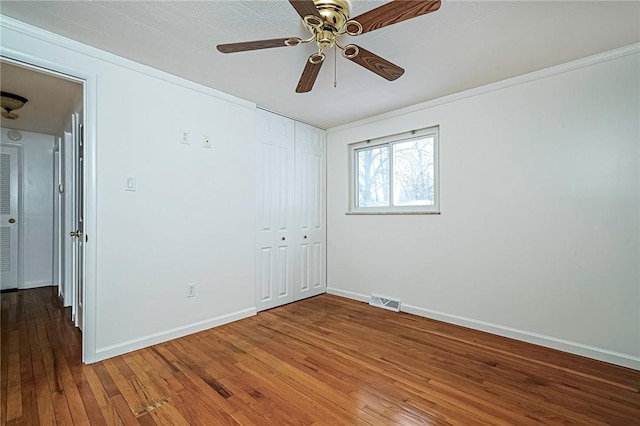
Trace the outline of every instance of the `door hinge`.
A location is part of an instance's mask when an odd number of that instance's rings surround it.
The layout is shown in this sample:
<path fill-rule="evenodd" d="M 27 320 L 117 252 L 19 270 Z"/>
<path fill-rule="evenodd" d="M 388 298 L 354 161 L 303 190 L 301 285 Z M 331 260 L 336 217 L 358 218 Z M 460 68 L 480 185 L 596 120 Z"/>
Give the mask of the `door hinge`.
<path fill-rule="evenodd" d="M 81 145 L 84 145 L 84 126 L 85 125 L 81 124 L 79 126 L 79 140 Z"/>
<path fill-rule="evenodd" d="M 85 234 L 85 242 L 88 242 L 88 236 L 89 235 Z"/>

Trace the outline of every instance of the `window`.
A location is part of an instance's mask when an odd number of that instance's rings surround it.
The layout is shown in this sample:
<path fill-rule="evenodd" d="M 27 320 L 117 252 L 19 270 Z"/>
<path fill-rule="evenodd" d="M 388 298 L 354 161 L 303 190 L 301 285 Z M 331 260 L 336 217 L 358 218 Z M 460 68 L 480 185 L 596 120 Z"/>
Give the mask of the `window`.
<path fill-rule="evenodd" d="M 351 169 L 350 213 L 439 213 L 438 174 L 438 128 L 435 127 L 398 135 L 358 143 L 350 145 Z"/>

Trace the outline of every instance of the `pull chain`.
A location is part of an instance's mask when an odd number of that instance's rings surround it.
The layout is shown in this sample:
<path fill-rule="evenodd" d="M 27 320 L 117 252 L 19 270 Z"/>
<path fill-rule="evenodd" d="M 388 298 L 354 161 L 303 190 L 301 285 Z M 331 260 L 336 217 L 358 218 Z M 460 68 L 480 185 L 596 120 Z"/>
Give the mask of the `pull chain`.
<path fill-rule="evenodd" d="M 338 87 L 337 86 L 337 47 L 334 47 L 334 88 Z"/>

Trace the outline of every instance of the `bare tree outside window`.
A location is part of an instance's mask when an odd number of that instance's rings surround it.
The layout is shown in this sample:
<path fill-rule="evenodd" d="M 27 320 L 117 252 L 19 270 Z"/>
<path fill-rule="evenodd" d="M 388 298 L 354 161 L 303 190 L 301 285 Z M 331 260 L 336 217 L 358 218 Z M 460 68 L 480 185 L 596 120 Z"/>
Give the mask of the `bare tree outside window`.
<path fill-rule="evenodd" d="M 385 145 L 384 147 L 374 148 L 358 151 L 358 197 L 359 195 L 358 205 L 363 207 L 384 206 L 389 206 L 389 149 Z"/>
<path fill-rule="evenodd" d="M 393 144 L 393 183 L 394 205 L 434 205 L 434 138 L 426 138 Z"/>
<path fill-rule="evenodd" d="M 351 213 L 439 213 L 438 174 L 438 126 L 350 145 L 352 162 L 352 182 Z"/>

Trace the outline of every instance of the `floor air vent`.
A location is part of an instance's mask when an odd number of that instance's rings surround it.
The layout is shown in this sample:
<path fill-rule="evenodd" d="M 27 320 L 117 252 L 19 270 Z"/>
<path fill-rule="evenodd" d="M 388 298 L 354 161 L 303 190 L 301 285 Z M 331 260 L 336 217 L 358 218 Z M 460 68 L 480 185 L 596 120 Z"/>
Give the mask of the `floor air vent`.
<path fill-rule="evenodd" d="M 388 298 L 373 294 L 370 299 L 369 305 L 393 311 L 398 312 L 400 311 L 400 300 Z"/>

